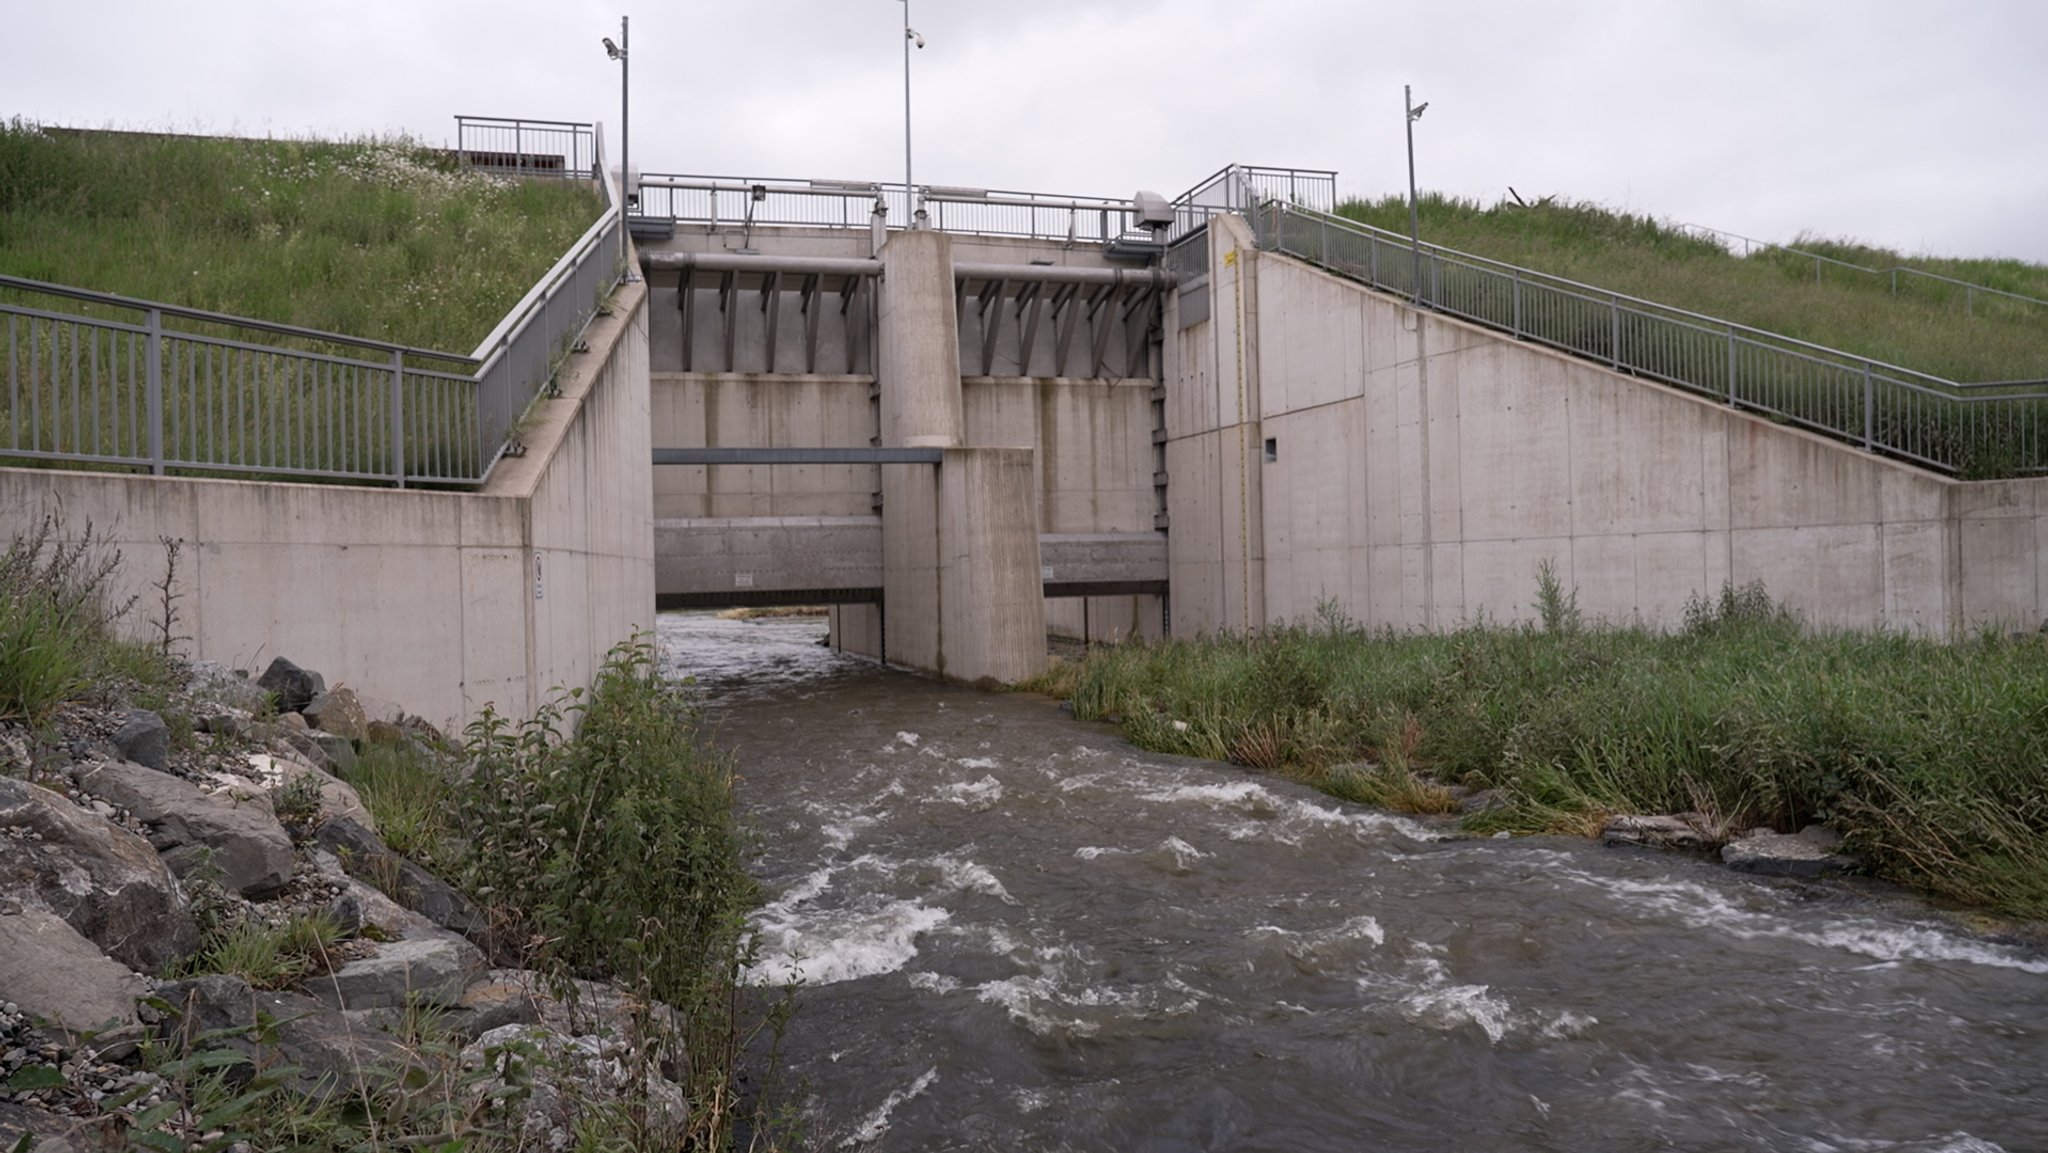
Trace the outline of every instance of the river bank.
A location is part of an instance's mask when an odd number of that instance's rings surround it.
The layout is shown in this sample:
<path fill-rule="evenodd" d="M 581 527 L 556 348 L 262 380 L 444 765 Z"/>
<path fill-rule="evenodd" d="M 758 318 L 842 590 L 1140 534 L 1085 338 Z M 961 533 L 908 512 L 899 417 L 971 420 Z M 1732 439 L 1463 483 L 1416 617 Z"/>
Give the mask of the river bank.
<path fill-rule="evenodd" d="M 1095 650 L 1035 685 L 1070 701 L 1078 718 L 1112 720 L 1141 748 L 1216 759 L 1291 776 L 1334 795 L 1404 812 L 1457 814 L 1467 832 L 1607 834 L 1716 853 L 1755 834 L 1807 837 L 1819 867 L 1861 872 L 2008 918 L 2048 919 L 2048 640 L 1992 634 L 1949 645 L 1898 636 L 1806 633 L 1756 587 L 1695 603 L 1680 633 L 1584 626 L 1553 586 L 1544 628 L 1477 625 L 1440 635 L 1372 635 L 1332 612 L 1314 624 L 1272 629 L 1251 640 L 1213 638 Z M 1620 822 L 1618 818 L 1673 817 L 1672 822 Z"/>

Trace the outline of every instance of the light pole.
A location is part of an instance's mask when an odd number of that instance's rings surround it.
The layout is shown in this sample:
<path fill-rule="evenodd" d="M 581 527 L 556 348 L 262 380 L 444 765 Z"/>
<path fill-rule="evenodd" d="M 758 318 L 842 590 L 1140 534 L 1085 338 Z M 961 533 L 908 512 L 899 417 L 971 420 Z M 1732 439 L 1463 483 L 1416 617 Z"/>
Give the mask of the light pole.
<path fill-rule="evenodd" d="M 619 62 L 621 67 L 621 81 L 620 252 L 623 277 L 628 283 L 638 279 L 635 271 L 629 265 L 629 229 L 628 222 L 634 197 L 629 190 L 630 175 L 629 68 L 629 17 L 621 16 L 621 40 L 615 45 L 608 36 L 602 40 L 609 58 Z"/>
<path fill-rule="evenodd" d="M 1419 232 L 1414 155 L 1413 126 L 1427 108 L 1428 101 L 1419 106 L 1412 104 L 1412 94 L 1408 85 L 1404 85 L 1404 112 L 1407 135 L 1408 172 L 1410 189 L 1409 202 L 1411 229 L 1411 242 L 1413 257 L 1411 276 L 1411 300 L 1419 306 L 1421 297 Z"/>
<path fill-rule="evenodd" d="M 925 40 L 910 25 L 909 0 L 902 0 L 904 15 L 905 146 L 906 180 L 906 226 L 914 229 L 922 226 L 924 213 L 917 207 L 912 176 L 912 145 L 910 53 L 913 43 L 920 51 L 925 45 Z"/>

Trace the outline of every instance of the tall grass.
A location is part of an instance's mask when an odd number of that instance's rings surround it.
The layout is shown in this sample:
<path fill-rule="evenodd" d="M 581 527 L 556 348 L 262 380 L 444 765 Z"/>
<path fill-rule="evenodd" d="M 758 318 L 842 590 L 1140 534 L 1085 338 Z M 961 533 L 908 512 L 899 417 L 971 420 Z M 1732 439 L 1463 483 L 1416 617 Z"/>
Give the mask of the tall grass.
<path fill-rule="evenodd" d="M 586 181 L 509 180 L 459 168 L 451 156 L 405 138 L 339 140 L 252 140 L 143 133 L 48 130 L 18 119 L 0 124 L 0 273 L 466 355 L 598 216 L 600 200 Z"/>
<path fill-rule="evenodd" d="M 1612 813 L 1698 811 L 1727 829 L 1831 823 L 1877 873 L 1951 898 L 2018 915 L 2048 917 L 2048 642 L 1991 635 L 1953 646 L 1892 635 L 1808 634 L 1756 587 L 1695 603 L 1679 634 L 1572 626 L 1561 602 L 1558 628 L 1475 626 L 1444 635 L 1370 634 L 1330 611 L 1317 624 L 1277 628 L 1249 639 L 1209 638 L 1094 651 L 1073 679 L 1072 698 L 1079 717 L 1118 719 L 1133 742 L 1156 750 L 1221 759 L 1293 775 L 1352 799 L 1407 808 L 1443 809 L 1442 784 L 1500 791 L 1506 806 L 1468 819 L 1475 831 L 1588 831 Z"/>
<path fill-rule="evenodd" d="M 131 677 L 155 684 L 168 676 L 161 656 L 147 646 L 122 639 L 115 632 L 115 622 L 131 605 L 112 601 L 111 587 L 121 556 L 103 546 L 88 523 L 77 536 L 68 535 L 55 515 L 46 515 L 25 532 L 15 535 L 0 553 L 0 722 L 42 723 L 58 706 L 88 693 L 97 679 Z"/>
<path fill-rule="evenodd" d="M 1745 257 L 1663 221 L 1582 202 L 1552 202 L 1526 207 L 1507 200 L 1488 207 L 1472 200 L 1426 193 L 1417 203 L 1422 240 L 1960 382 L 2048 379 L 2048 308 L 1979 295 L 1966 313 L 1963 290 L 1907 276 L 1893 296 L 1891 279 L 1825 265 L 1817 283 L 1813 261 L 1777 250 L 1761 249 Z M 1913 260 L 1883 249 L 1801 238 L 1797 246 L 1880 269 L 1902 264 L 2048 299 L 2048 268 L 2011 261 Z M 1394 196 L 1339 205 L 1339 215 L 1405 235 L 1409 229 L 1406 199 Z"/>

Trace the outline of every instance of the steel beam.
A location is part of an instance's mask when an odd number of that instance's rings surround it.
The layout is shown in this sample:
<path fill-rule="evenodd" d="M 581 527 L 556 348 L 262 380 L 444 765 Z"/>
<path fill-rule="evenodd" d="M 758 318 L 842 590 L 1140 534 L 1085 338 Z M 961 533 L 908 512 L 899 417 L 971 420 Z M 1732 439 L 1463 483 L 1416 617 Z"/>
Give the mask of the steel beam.
<path fill-rule="evenodd" d="M 761 307 L 766 316 L 766 350 L 765 371 L 771 375 L 775 372 L 776 349 L 780 314 L 780 280 L 782 275 L 781 271 L 771 271 L 763 280 Z"/>
<path fill-rule="evenodd" d="M 768 447 L 654 448 L 652 463 L 656 465 L 782 465 L 805 464 L 856 465 L 863 464 L 939 464 L 943 458 L 943 450 L 936 448 L 910 447 Z"/>

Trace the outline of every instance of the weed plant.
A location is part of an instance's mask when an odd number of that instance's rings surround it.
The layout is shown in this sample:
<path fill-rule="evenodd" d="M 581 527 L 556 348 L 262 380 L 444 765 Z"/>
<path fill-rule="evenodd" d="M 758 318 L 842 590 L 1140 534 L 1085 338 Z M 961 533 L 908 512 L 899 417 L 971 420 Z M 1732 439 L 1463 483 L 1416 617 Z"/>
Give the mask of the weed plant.
<path fill-rule="evenodd" d="M 1907 276 L 1894 296 L 1891 278 L 1826 266 L 1816 282 L 1813 261 L 1771 249 L 1738 257 L 1719 243 L 1655 219 L 1583 202 L 1547 202 L 1527 207 L 1508 200 L 1489 206 L 1466 199 L 1425 193 L 1417 204 L 1421 236 L 1424 241 L 1960 382 L 2048 379 L 2048 307 L 1978 295 L 1966 311 L 1964 290 Z M 1925 260 L 1858 245 L 1801 238 L 1796 246 L 1873 267 L 1904 265 L 2048 299 L 2048 267 L 2003 260 Z M 1340 204 L 1337 214 L 1398 233 L 1408 233 L 1407 200 L 1394 196 Z"/>
<path fill-rule="evenodd" d="M 586 181 L 512 180 L 461 169 L 451 156 L 405 137 L 344 140 L 256 140 L 146 133 L 51 130 L 18 119 L 0 124 L 0 273 L 412 346 L 467 354 L 599 215 L 599 197 Z"/>
<path fill-rule="evenodd" d="M 0 556 L 0 720 L 39 725 L 61 704 L 85 694 L 98 678 L 131 678 L 154 684 L 167 676 L 164 658 L 145 645 L 128 642 L 115 634 L 115 623 L 131 605 L 113 602 L 112 581 L 120 563 L 120 553 L 107 549 L 88 522 L 77 536 L 69 536 L 52 513 L 11 539 Z"/>
<path fill-rule="evenodd" d="M 1447 786 L 1498 790 L 1504 806 L 1466 819 L 1473 831 L 1592 832 L 1612 813 L 1698 812 L 1726 830 L 1766 826 L 1789 832 L 1815 821 L 1833 825 L 1875 873 L 1964 902 L 2026 917 L 2048 917 L 2048 641 L 1990 633 L 1954 645 L 1885 634 L 1807 633 L 1757 585 L 1694 601 L 1678 633 L 1580 625 L 1568 594 L 1551 583 L 1543 627 L 1478 624 L 1443 635 L 1371 634 L 1327 607 L 1316 623 L 1279 627 L 1254 636 L 1177 640 L 1093 651 L 1070 679 L 1076 716 L 1115 719 L 1139 746 L 1284 772 L 1354 801 L 1436 812 L 1451 808 Z"/>

